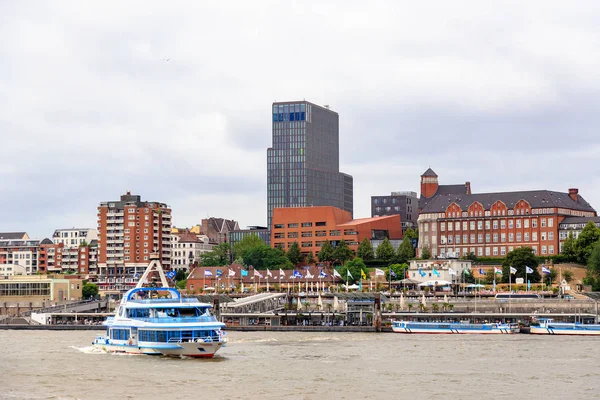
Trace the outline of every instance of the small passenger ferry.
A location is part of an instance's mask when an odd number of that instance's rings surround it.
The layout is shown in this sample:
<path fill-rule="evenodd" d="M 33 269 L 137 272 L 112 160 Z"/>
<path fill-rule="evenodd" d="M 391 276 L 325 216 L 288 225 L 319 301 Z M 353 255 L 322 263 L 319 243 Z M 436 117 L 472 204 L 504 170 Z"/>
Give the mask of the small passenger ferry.
<path fill-rule="evenodd" d="M 211 312 L 211 304 L 199 302 L 197 298 L 183 298 L 178 290 L 170 287 L 158 260 L 153 260 L 140 279 L 137 286 L 126 293 L 120 303 L 113 317 L 108 317 L 104 324 L 107 330 L 105 336 L 99 336 L 93 341 L 93 346 L 107 352 L 154 355 L 197 357 L 211 358 L 227 341 L 223 329 L 225 325 L 217 320 Z M 162 287 L 141 287 L 155 268 L 160 276 Z"/>
<path fill-rule="evenodd" d="M 533 334 L 567 335 L 600 335 L 600 325 L 596 324 L 570 323 L 563 323 L 553 322 L 553 320 L 548 318 L 538 318 L 536 322 L 532 323 L 530 327 L 530 333 Z"/>
<path fill-rule="evenodd" d="M 511 334 L 520 332 L 519 324 L 501 323 L 490 323 L 476 324 L 465 322 L 427 322 L 405 321 L 392 321 L 392 328 L 393 332 L 400 333 L 438 334 Z"/>

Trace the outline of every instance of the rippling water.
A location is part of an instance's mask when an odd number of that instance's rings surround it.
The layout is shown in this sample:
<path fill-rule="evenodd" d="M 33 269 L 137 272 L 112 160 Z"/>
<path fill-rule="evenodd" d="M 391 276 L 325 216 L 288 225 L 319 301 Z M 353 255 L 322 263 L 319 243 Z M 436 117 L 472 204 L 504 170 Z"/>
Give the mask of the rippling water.
<path fill-rule="evenodd" d="M 600 398 L 600 338 L 515 335 L 415 335 L 360 333 L 315 333 L 229 332 L 230 343 L 213 360 L 179 359 L 159 357 L 107 354 L 95 351 L 90 346 L 96 332 L 16 331 L 0 331 L 0 397 L 10 399 L 186 399 L 194 398 L 265 399 L 285 398 L 302 399 L 378 399 L 382 398 L 439 399 L 491 399 L 540 398 L 549 399 Z"/>

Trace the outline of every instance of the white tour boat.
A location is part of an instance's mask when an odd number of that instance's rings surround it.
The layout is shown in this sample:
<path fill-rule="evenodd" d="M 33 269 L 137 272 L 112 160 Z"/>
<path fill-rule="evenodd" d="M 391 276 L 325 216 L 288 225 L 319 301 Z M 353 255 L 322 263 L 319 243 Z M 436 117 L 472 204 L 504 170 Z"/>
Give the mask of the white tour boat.
<path fill-rule="evenodd" d="M 159 262 L 155 259 L 151 262 L 134 289 L 129 290 L 122 299 L 113 317 L 108 317 L 104 324 L 107 330 L 106 335 L 97 337 L 93 342 L 93 346 L 107 352 L 154 355 L 197 357 L 211 358 L 227 341 L 223 329 L 225 325 L 217 320 L 211 312 L 211 304 L 199 302 L 197 298 L 183 298 L 178 290 L 170 287 Z M 143 287 L 143 283 L 148 279 L 153 271 L 158 272 L 163 287 Z"/>
<path fill-rule="evenodd" d="M 518 324 L 502 323 L 490 323 L 476 324 L 465 322 L 428 322 L 406 321 L 392 321 L 392 332 L 401 333 L 436 334 L 510 334 L 519 333 L 520 329 Z"/>
<path fill-rule="evenodd" d="M 548 318 L 538 318 L 537 321 L 530 326 L 530 334 L 571 335 L 600 335 L 600 325 L 596 324 L 568 323 L 563 323 L 553 322 L 553 320 Z"/>

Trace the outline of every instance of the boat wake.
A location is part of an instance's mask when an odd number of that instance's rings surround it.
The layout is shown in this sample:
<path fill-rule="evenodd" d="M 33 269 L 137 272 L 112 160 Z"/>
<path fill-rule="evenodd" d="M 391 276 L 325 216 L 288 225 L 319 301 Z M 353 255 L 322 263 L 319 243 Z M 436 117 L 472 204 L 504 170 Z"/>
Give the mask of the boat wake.
<path fill-rule="evenodd" d="M 74 349 L 87 354 L 106 354 L 108 353 L 100 349 L 93 346 L 78 347 L 74 346 L 68 346 L 72 349 Z"/>

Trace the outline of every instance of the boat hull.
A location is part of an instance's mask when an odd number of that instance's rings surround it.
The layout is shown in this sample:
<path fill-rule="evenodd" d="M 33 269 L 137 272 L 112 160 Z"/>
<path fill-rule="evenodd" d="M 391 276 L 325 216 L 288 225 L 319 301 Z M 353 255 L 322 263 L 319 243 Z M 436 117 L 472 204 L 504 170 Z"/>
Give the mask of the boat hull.
<path fill-rule="evenodd" d="M 519 333 L 519 326 L 512 324 L 479 324 L 475 325 L 452 323 L 453 324 L 443 323 L 439 324 L 435 323 L 423 323 L 397 322 L 392 324 L 392 329 L 394 333 L 417 334 L 510 334 Z"/>
<path fill-rule="evenodd" d="M 212 358 L 224 345 L 224 342 L 190 342 L 151 344 L 130 345 L 126 343 L 108 343 L 104 340 L 96 340 L 92 345 L 103 352 L 111 353 L 149 355 L 159 355 L 176 357 Z"/>
<path fill-rule="evenodd" d="M 530 334 L 559 335 L 563 335 L 586 336 L 595 336 L 600 335 L 600 330 L 584 329 L 571 328 L 553 327 L 552 326 L 546 327 L 542 327 L 530 326 Z"/>

